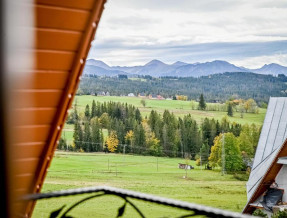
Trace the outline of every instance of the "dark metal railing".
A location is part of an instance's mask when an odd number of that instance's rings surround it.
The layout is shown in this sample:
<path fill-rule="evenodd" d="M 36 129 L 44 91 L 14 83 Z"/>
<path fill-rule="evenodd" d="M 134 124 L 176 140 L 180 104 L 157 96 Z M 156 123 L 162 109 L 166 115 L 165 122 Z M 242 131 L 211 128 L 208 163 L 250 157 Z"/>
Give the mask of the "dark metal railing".
<path fill-rule="evenodd" d="M 83 194 L 92 193 L 97 193 L 96 195 L 92 195 L 81 200 L 77 202 L 65 210 L 65 206 L 64 206 L 50 213 L 50 218 L 63 218 L 72 217 L 68 213 L 75 208 L 81 204 L 91 199 L 99 197 L 106 195 L 112 195 L 117 196 L 123 199 L 124 203 L 118 210 L 117 217 L 121 217 L 126 211 L 126 206 L 129 205 L 134 208 L 137 213 L 140 217 L 148 217 L 130 200 L 133 199 L 142 200 L 142 201 L 155 203 L 160 205 L 167 206 L 180 209 L 187 211 L 187 214 L 179 217 L 184 217 L 199 216 L 197 215 L 208 217 L 234 217 L 247 218 L 252 216 L 237 213 L 200 205 L 171 199 L 165 198 L 143 193 L 111 187 L 101 186 L 97 187 L 92 187 L 75 189 L 58 191 L 47 193 L 43 193 L 27 195 L 22 199 L 27 200 L 37 200 L 53 198 L 61 197 L 66 196 Z"/>

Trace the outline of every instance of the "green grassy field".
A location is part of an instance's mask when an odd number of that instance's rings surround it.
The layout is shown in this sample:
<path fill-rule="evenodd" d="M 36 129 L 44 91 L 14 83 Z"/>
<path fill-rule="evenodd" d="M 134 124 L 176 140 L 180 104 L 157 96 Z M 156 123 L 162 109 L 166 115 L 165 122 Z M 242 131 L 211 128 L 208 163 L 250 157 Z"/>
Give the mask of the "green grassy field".
<path fill-rule="evenodd" d="M 176 199 L 220 208 L 233 211 L 241 211 L 246 202 L 245 182 L 235 180 L 232 175 L 226 175 L 222 176 L 220 172 L 216 170 L 212 171 L 202 169 L 198 166 L 193 170 L 188 171 L 187 179 L 183 178 L 186 170 L 178 169 L 178 163 L 185 163 L 184 159 L 170 158 L 159 158 L 147 156 L 136 156 L 116 154 L 80 153 L 74 153 L 56 152 L 54 159 L 48 173 L 42 192 L 82 187 L 104 185 L 122 188 Z M 77 217 L 116 217 L 117 209 L 124 203 L 119 197 L 105 196 L 87 202 L 73 210 L 70 215 Z M 55 199 L 43 200 L 38 201 L 34 212 L 33 217 L 48 217 L 48 213 L 65 205 L 69 206 L 88 195 L 83 195 L 74 197 L 64 197 Z M 144 214 L 150 217 L 165 217 L 186 214 L 176 210 L 165 207 L 139 201 L 132 201 L 142 210 Z M 128 206 L 126 217 L 136 217 L 133 209 Z M 193 160 L 189 163 L 195 167 Z"/>
<path fill-rule="evenodd" d="M 88 104 L 91 105 L 93 100 L 101 102 L 106 102 L 111 101 L 131 104 L 139 108 L 143 116 L 148 116 L 151 110 L 156 110 L 160 113 L 163 113 L 165 109 L 166 109 L 174 113 L 175 115 L 182 116 L 186 114 L 191 114 L 196 121 L 200 123 L 205 117 L 209 118 L 213 118 L 217 120 L 221 120 L 225 116 L 227 115 L 227 112 L 215 111 L 208 111 L 192 110 L 191 103 L 190 101 L 166 100 L 156 100 L 146 99 L 146 107 L 143 107 L 140 102 L 142 98 L 134 97 L 129 97 L 107 96 L 92 96 L 89 95 L 85 96 L 76 96 L 75 101 L 76 99 L 80 111 L 84 111 L 84 107 Z M 242 124 L 248 123 L 249 124 L 254 123 L 257 125 L 262 125 L 265 117 L 266 109 L 259 108 L 259 114 L 245 113 L 243 118 L 240 118 L 240 113 L 234 112 L 234 116 L 227 118 L 232 122 L 236 122 Z M 211 104 L 216 104 L 214 103 L 208 103 Z"/>

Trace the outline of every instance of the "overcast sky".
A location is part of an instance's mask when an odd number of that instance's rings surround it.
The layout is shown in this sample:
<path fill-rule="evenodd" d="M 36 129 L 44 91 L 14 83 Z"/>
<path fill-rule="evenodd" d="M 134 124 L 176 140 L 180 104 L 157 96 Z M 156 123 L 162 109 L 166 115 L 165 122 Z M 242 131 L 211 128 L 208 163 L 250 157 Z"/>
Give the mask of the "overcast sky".
<path fill-rule="evenodd" d="M 287 66 L 287 0 L 282 0 L 108 0 L 97 31 L 96 37 L 88 57 L 104 61 L 110 65 L 130 66 L 135 65 L 142 65 L 153 59 L 157 59 L 170 64 L 177 61 L 192 63 L 216 60 L 225 60 L 237 65 L 252 68 L 260 67 L 265 64 L 276 63 Z"/>

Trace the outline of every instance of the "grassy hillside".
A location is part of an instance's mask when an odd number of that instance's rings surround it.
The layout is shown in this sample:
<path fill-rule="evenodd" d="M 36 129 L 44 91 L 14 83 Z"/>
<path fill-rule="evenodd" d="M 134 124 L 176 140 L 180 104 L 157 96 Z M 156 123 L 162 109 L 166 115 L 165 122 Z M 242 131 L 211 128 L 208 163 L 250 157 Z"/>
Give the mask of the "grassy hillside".
<path fill-rule="evenodd" d="M 113 101 L 118 102 L 131 104 L 139 108 L 143 116 L 148 116 L 151 110 L 156 110 L 162 113 L 166 109 L 170 111 L 179 116 L 190 113 L 196 121 L 200 123 L 205 117 L 220 120 L 228 114 L 226 112 L 218 111 L 208 111 L 192 110 L 191 101 L 166 100 L 154 100 L 146 99 L 146 107 L 143 107 L 140 102 L 142 98 L 134 97 L 128 97 L 106 96 L 95 96 L 85 95 L 83 96 L 76 96 L 75 100 L 76 100 L 79 107 L 82 112 L 87 104 L 91 105 L 93 100 L 101 102 Z M 234 121 L 238 123 L 243 124 L 247 123 L 249 124 L 254 123 L 257 125 L 262 125 L 265 117 L 266 109 L 259 108 L 259 114 L 245 113 L 243 118 L 240 118 L 240 113 L 234 112 L 234 116 L 229 118 L 230 121 Z M 211 105 L 214 103 L 208 103 Z M 195 103 L 197 107 L 197 103 Z"/>
<path fill-rule="evenodd" d="M 191 202 L 197 203 L 234 211 L 241 211 L 246 202 L 245 182 L 235 180 L 232 175 L 226 175 L 222 176 L 220 172 L 216 170 L 212 171 L 202 169 L 196 166 L 194 170 L 188 171 L 187 179 L 182 178 L 185 176 L 185 170 L 178 169 L 178 163 L 185 163 L 185 160 L 176 158 L 161 158 L 146 156 L 136 156 L 115 154 L 73 153 L 57 152 L 48 173 L 42 192 L 91 186 L 105 185 L 138 191 L 176 199 Z M 116 217 L 117 210 L 124 202 L 117 197 L 105 196 L 85 203 L 74 210 L 70 215 L 77 217 Z M 67 197 L 38 201 L 34 212 L 33 217 L 48 217 L 48 213 L 59 208 L 65 204 L 69 206 L 86 196 L 81 195 L 76 197 Z M 169 209 L 165 207 L 137 201 L 134 201 L 144 214 L 150 217 L 166 216 L 180 216 L 179 211 Z M 127 207 L 127 217 L 136 217 L 132 208 Z M 189 163 L 195 167 L 193 160 Z"/>

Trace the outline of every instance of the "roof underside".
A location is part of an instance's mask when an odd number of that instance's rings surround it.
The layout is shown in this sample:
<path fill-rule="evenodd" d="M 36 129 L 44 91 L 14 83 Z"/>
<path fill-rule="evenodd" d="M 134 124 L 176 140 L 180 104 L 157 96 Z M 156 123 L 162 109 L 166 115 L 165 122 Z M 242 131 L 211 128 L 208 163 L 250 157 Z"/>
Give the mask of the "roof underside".
<path fill-rule="evenodd" d="M 247 183 L 247 195 L 249 203 L 250 203 L 263 191 L 263 187 L 266 182 L 271 180 L 275 178 L 282 165 L 276 164 L 278 157 L 279 157 L 285 154 L 287 149 L 285 141 L 287 137 L 287 98 L 270 98 L 264 122 L 261 133 L 256 152 L 252 169 L 249 179 Z"/>
<path fill-rule="evenodd" d="M 34 59 L 35 65 L 30 74 L 29 82 L 20 82 L 17 86 L 13 100 L 16 102 L 16 107 L 13 113 L 17 114 L 14 124 L 15 137 L 13 147 L 12 162 L 12 172 L 10 181 L 14 181 L 10 190 L 14 199 L 29 193 L 35 193 L 40 192 L 42 186 L 49 166 L 64 124 L 67 113 L 77 89 L 81 74 L 87 55 L 104 7 L 105 0 L 36 0 L 34 4 L 35 18 L 35 22 L 33 30 L 35 35 Z M 13 210 L 19 214 L 30 216 L 33 210 L 34 202 L 26 203 L 22 202 L 14 203 Z"/>

